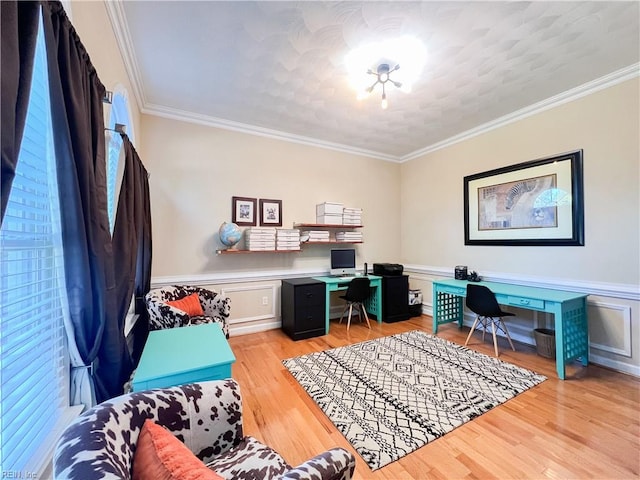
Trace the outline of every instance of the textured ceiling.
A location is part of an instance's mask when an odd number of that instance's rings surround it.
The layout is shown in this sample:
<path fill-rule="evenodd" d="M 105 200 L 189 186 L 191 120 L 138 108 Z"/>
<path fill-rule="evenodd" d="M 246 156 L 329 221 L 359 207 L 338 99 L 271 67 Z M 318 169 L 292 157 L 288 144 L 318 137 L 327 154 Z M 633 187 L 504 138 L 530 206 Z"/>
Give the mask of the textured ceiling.
<path fill-rule="evenodd" d="M 616 72 L 637 75 L 639 58 L 639 2 L 395 2 L 169 1 L 127 1 L 108 6 L 143 111 L 215 124 L 220 126 L 366 153 L 397 162 L 429 147 Z M 388 88 L 389 109 L 380 109 L 380 90 L 366 100 L 358 100 L 347 79 L 343 58 L 352 49 L 368 42 L 410 34 L 421 39 L 428 50 L 427 63 L 411 94 Z"/>

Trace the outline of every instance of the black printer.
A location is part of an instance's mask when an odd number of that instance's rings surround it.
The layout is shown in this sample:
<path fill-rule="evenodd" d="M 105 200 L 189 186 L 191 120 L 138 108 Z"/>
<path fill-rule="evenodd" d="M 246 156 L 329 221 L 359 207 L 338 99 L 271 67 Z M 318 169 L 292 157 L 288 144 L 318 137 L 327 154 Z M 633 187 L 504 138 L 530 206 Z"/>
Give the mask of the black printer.
<path fill-rule="evenodd" d="M 401 276 L 403 273 L 403 265 L 399 264 L 385 263 L 373 263 L 373 274 L 381 276 Z"/>

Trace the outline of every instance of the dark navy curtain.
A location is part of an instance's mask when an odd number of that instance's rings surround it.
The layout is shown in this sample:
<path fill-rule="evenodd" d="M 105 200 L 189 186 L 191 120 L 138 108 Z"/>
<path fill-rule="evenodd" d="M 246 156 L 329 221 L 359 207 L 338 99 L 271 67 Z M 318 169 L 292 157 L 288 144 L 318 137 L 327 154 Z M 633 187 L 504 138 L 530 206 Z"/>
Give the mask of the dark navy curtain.
<path fill-rule="evenodd" d="M 59 189 L 66 287 L 70 317 L 78 350 L 84 365 L 72 366 L 72 382 L 78 369 L 88 370 L 94 384 L 96 401 L 100 402 L 113 396 L 112 379 L 100 366 L 98 356 L 105 328 L 116 311 L 113 255 L 107 209 L 105 142 L 103 111 L 103 101 L 105 90 L 85 49 L 59 2 L 42 2 L 44 28 L 48 62 L 52 117 Z"/>
<path fill-rule="evenodd" d="M 59 1 L 23 2 L 1 1 L 2 51 L 1 80 L 2 157 L 1 214 L 4 214 L 16 168 L 29 98 L 39 15 L 41 8 L 47 55 L 54 141 L 59 189 L 66 290 L 72 329 L 70 350 L 72 354 L 72 393 L 81 390 L 84 399 L 89 388 L 97 403 L 122 393 L 123 384 L 132 367 L 123 332 L 126 309 L 134 291 L 137 298 L 142 298 L 149 289 L 151 258 L 151 227 L 147 173 L 128 139 L 124 139 L 127 162 L 112 244 L 107 209 L 107 181 L 103 105 L 105 90 L 87 53 Z"/>
<path fill-rule="evenodd" d="M 2 223 L 15 173 L 25 123 L 31 85 L 40 7 L 38 2 L 16 2 L 0 1 L 1 39 L 0 45 L 1 53 L 0 80 L 1 88 L 0 104 L 1 108 L 1 160 L 0 183 L 0 224 Z"/>
<path fill-rule="evenodd" d="M 121 134 L 123 142 L 124 156 L 124 169 L 117 209 L 113 234 L 114 264 L 116 283 L 115 289 L 117 306 L 114 318 L 106 326 L 99 356 L 100 369 L 105 369 L 101 378 L 109 378 L 113 382 L 111 387 L 114 391 L 119 390 L 131 374 L 133 362 L 123 340 L 124 322 L 132 298 L 135 294 L 136 300 L 142 296 L 149 291 L 151 259 L 151 249 L 150 232 L 151 228 L 148 174 L 137 153 L 126 134 Z M 138 302 L 136 301 L 136 312 L 142 316 L 138 320 L 146 323 L 146 307 L 138 312 Z"/>

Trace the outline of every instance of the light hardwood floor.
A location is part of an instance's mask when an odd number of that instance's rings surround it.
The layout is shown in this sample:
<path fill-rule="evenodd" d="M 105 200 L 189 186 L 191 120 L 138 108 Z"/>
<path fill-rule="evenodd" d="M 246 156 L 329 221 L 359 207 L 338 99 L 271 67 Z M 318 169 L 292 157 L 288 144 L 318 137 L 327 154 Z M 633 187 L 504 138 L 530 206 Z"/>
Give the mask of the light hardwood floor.
<path fill-rule="evenodd" d="M 355 479 L 417 479 L 500 478 L 563 479 L 586 478 L 607 479 L 640 477 L 640 381 L 633 377 L 592 365 L 585 368 L 577 364 L 568 366 L 568 380 L 559 381 L 554 362 L 537 355 L 534 348 L 515 342 L 516 352 L 511 351 L 506 340 L 499 342 L 501 359 L 546 375 L 548 380 L 393 463 L 373 472 L 282 365 L 282 359 L 416 329 L 432 333 L 431 317 L 423 316 L 392 324 L 372 322 L 372 330 L 356 321 L 347 333 L 345 325 L 332 321 L 329 335 L 293 342 L 280 329 L 231 338 L 230 343 L 237 359 L 233 367 L 233 376 L 240 383 L 243 397 L 243 414 L 245 434 L 254 436 L 281 453 L 290 464 L 295 465 L 333 446 L 341 446 L 353 452 L 357 460 Z M 468 329 L 451 324 L 440 327 L 438 336 L 463 345 Z M 469 346 L 489 356 L 494 352 L 489 336 L 483 344 L 479 334 L 473 336 Z"/>

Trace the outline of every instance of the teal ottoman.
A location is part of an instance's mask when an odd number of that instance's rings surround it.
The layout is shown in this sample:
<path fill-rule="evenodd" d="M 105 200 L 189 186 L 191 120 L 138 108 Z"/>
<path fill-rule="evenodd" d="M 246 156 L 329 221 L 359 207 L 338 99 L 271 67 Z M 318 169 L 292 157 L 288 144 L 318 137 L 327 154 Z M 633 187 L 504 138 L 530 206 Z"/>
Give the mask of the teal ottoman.
<path fill-rule="evenodd" d="M 231 377 L 231 366 L 235 361 L 235 357 L 219 325 L 214 323 L 151 331 L 145 344 L 141 358 L 132 382 L 132 391 L 139 391 L 154 388 L 162 388 L 209 380 L 219 380 Z"/>

